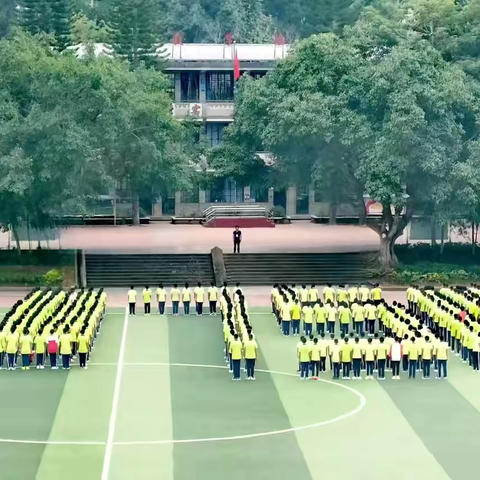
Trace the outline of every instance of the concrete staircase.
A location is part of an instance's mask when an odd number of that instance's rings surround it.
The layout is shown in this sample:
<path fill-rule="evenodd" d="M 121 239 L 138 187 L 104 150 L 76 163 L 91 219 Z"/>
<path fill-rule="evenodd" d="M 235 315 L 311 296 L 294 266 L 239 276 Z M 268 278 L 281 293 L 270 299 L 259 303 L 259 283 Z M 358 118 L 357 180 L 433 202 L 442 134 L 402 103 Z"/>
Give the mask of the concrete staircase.
<path fill-rule="evenodd" d="M 371 268 L 371 254 L 364 252 L 360 253 L 330 253 L 310 254 L 306 253 L 280 254 L 242 254 L 238 255 L 228 254 L 224 255 L 224 259 L 228 282 L 240 282 L 244 285 L 271 285 L 275 283 L 302 284 L 325 284 L 330 282 L 334 284 L 345 283 L 355 283 L 369 280 Z"/>
<path fill-rule="evenodd" d="M 185 282 L 192 284 L 200 281 L 205 285 L 214 280 L 214 276 L 211 255 L 207 254 L 202 255 L 188 254 L 87 254 L 85 255 L 86 263 L 86 271 L 87 283 L 89 287 L 127 287 L 131 285 L 140 286 L 149 285 L 153 287 L 161 282 L 167 286 L 177 283 L 181 285 Z"/>

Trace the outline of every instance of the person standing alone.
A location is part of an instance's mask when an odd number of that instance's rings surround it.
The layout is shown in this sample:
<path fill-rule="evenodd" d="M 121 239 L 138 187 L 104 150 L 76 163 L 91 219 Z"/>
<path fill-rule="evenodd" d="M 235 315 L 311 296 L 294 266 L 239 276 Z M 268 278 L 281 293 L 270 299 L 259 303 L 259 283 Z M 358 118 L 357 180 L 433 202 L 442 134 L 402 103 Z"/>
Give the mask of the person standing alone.
<path fill-rule="evenodd" d="M 242 239 L 242 233 L 239 228 L 239 226 L 235 226 L 235 229 L 233 233 L 234 253 L 240 253 L 240 246 Z"/>

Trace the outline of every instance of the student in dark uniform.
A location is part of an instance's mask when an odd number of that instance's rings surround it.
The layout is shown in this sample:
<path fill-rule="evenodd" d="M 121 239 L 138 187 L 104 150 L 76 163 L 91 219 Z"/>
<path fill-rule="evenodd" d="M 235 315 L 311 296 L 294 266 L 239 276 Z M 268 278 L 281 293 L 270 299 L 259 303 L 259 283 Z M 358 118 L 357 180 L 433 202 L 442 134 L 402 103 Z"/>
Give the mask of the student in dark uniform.
<path fill-rule="evenodd" d="M 234 253 L 240 253 L 240 246 L 242 239 L 242 233 L 239 228 L 239 226 L 236 226 L 234 231 L 233 233 Z"/>

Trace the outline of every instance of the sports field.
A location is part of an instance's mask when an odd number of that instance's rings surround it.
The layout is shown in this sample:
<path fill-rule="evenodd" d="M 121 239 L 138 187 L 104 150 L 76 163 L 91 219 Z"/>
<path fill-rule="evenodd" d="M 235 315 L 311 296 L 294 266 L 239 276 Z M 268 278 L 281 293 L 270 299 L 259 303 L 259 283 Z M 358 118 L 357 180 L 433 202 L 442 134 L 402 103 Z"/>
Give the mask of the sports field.
<path fill-rule="evenodd" d="M 276 480 L 343 479 L 413 479 L 432 480 L 473 478 L 478 470 L 478 454 L 480 446 L 480 377 L 454 357 L 449 361 L 449 379 L 444 381 L 407 380 L 404 375 L 401 381 L 331 381 L 329 372 L 322 381 L 301 382 L 296 375 L 297 363 L 295 356 L 296 338 L 283 338 L 267 309 L 252 310 L 251 316 L 260 350 L 256 382 L 232 382 L 223 358 L 223 338 L 220 317 L 126 316 L 122 309 L 109 309 L 87 370 L 31 371 L 0 372 L 0 479 L 5 480 L 92 480 L 96 479 L 235 480 L 272 478 Z"/>

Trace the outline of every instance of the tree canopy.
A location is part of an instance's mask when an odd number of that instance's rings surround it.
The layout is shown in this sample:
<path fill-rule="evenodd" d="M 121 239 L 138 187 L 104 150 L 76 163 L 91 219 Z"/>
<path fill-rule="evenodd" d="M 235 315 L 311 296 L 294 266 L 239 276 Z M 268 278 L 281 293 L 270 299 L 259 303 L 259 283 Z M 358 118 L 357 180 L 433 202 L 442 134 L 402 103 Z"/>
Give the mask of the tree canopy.
<path fill-rule="evenodd" d="M 45 45 L 26 34 L 18 32 L 12 39 L 0 41 L 0 151 L 0 223 L 16 228 L 22 221 L 36 227 L 43 227 L 51 223 L 55 217 L 73 209 L 84 209 L 88 199 L 95 197 L 115 182 L 124 186 L 130 191 L 135 202 L 141 189 L 160 194 L 167 185 L 173 186 L 188 175 L 187 167 L 190 160 L 180 145 L 188 144 L 188 128 L 175 121 L 170 114 L 171 101 L 167 90 L 168 82 L 162 74 L 144 67 L 132 71 L 125 62 L 106 58 L 96 60 L 80 61 L 70 55 L 57 54 Z M 138 207 L 134 212 L 134 219 L 138 224 Z"/>
<path fill-rule="evenodd" d="M 475 211 L 480 197 L 475 173 L 480 166 L 478 152 L 479 114 L 478 83 L 468 68 L 464 70 L 464 59 L 449 55 L 450 48 L 439 49 L 434 41 L 419 34 L 418 23 L 403 22 L 405 18 L 415 18 L 416 10 L 401 10 L 367 9 L 355 25 L 345 30 L 341 36 L 332 33 L 313 36 L 296 44 L 288 58 L 263 79 L 256 80 L 246 77 L 240 83 L 234 122 L 227 137 L 233 144 L 243 148 L 261 146 L 274 153 L 276 160 L 274 170 L 285 173 L 292 183 L 312 183 L 323 190 L 333 209 L 342 199 L 349 198 L 362 210 L 364 192 L 383 204 L 382 222 L 371 226 L 381 235 L 382 261 L 388 266 L 395 262 L 393 247 L 414 213 L 440 215 L 448 205 L 452 215 Z M 417 4 L 420 12 L 424 6 L 422 0 Z"/>

